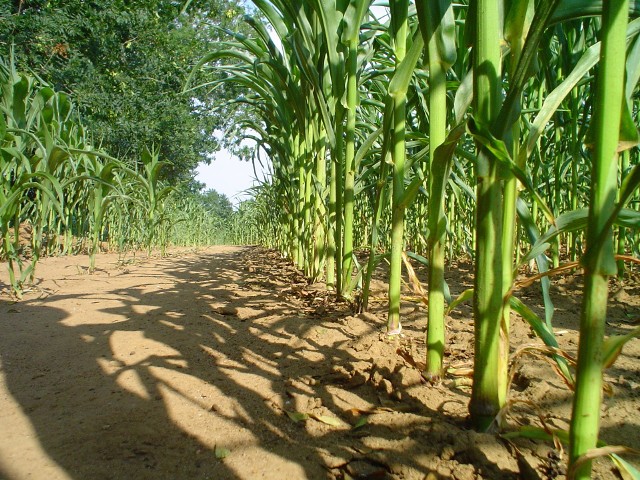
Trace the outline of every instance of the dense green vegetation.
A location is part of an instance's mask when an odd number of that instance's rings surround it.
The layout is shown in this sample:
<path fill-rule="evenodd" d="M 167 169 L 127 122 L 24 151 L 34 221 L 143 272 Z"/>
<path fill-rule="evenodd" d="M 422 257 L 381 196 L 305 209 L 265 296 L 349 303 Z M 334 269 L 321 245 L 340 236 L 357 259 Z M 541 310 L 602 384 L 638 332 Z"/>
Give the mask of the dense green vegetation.
<path fill-rule="evenodd" d="M 165 248 L 168 244 L 195 245 L 233 242 L 233 208 L 228 199 L 193 181 L 194 168 L 220 147 L 213 130 L 224 126 L 221 119 L 230 120 L 229 112 L 211 107 L 236 95 L 235 86 L 186 95 L 182 91 L 189 69 L 220 34 L 220 27 L 239 28 L 243 9 L 234 2 L 192 2 L 181 6 L 172 2 L 154 1 L 143 2 L 95 1 L 88 9 L 85 2 L 22 1 L 4 2 L 0 8 L 0 83 L 2 87 L 0 130 L 1 150 L 0 212 L 2 241 L 1 256 L 8 264 L 12 287 L 18 295 L 26 282 L 34 277 L 37 262 L 41 255 L 87 251 L 91 257 L 89 269 L 95 269 L 95 256 L 100 248 L 117 249 L 122 252 L 136 248 Z"/>
<path fill-rule="evenodd" d="M 222 120 L 228 118 L 228 111 L 212 107 L 238 95 L 236 87 L 220 88 L 213 92 L 202 90 L 184 96 L 182 90 L 191 65 L 195 64 L 221 35 L 220 28 L 245 29 L 242 17 L 244 10 L 234 1 L 192 1 L 187 3 L 158 0 L 130 2 L 119 0 L 98 0 L 88 3 L 82 0 L 26 0 L 1 2 L 0 11 L 0 52 L 7 60 L 12 46 L 15 52 L 16 68 L 20 71 L 28 71 L 44 80 L 57 91 L 71 95 L 94 143 L 113 156 L 130 163 L 138 162 L 142 152 L 153 144 L 164 161 L 170 162 L 163 175 L 180 181 L 190 179 L 193 168 L 220 147 L 212 131 L 224 127 Z"/>

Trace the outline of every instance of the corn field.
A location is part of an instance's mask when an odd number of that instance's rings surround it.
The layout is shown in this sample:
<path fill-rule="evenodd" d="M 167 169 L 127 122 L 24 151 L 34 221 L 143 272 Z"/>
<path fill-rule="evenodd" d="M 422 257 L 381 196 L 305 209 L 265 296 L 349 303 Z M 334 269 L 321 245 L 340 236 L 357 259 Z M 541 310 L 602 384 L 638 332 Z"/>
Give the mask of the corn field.
<path fill-rule="evenodd" d="M 33 74 L 16 71 L 13 58 L 0 58 L 0 235 L 0 256 L 8 269 L 11 292 L 19 297 L 35 277 L 37 264 L 43 256 L 89 253 L 88 272 L 94 272 L 100 249 L 126 252 L 224 243 L 261 244 L 278 250 L 307 276 L 363 310 L 367 310 L 373 273 L 383 262 L 388 264 L 387 342 L 402 334 L 401 302 L 403 279 L 408 277 L 427 305 L 425 379 L 437 384 L 446 374 L 447 315 L 462 302 L 473 301 L 474 345 L 473 385 L 469 406 L 470 421 L 478 431 L 500 430 L 507 402 L 510 379 L 510 325 L 512 312 L 524 318 L 542 343 L 542 350 L 573 393 L 572 421 L 568 431 L 526 430 L 533 437 L 568 443 L 569 478 L 590 479 L 593 458 L 608 455 L 629 478 L 640 478 L 640 473 L 618 455 L 625 449 L 604 446 L 598 438 L 604 370 L 612 366 L 628 340 L 640 336 L 640 326 L 621 336 L 606 336 L 607 302 L 612 278 L 627 279 L 640 264 L 640 161 L 639 157 L 640 1 L 627 0 L 591 1 L 565 0 L 392 0 L 386 3 L 369 0 L 253 0 L 259 16 L 246 16 L 252 35 L 229 31 L 193 69 L 200 79 L 209 72 L 212 80 L 204 85 L 186 84 L 183 93 L 229 85 L 244 93 L 219 108 L 241 110 L 244 116 L 232 129 L 256 143 L 254 162 L 268 161 L 270 176 L 230 218 L 219 219 L 188 186 L 165 181 L 163 173 L 170 165 L 151 144 L 134 164 L 113 157 L 94 143 L 70 97 Z M 550 285 L 562 274 L 581 271 L 584 283 L 577 358 L 561 350 L 554 333 Z M 444 274 L 451 263 L 461 257 L 474 262 L 474 287 L 452 299 Z M 536 282 L 545 304 L 542 317 L 518 297 L 518 289 Z M 411 265 L 422 265 L 428 272 L 424 291 Z"/>
<path fill-rule="evenodd" d="M 248 16 L 253 36 L 229 33 L 196 67 L 213 75 L 206 88 L 229 82 L 246 89 L 233 103 L 250 113 L 239 127 L 271 161 L 272 178 L 258 189 L 253 202 L 251 227 L 262 244 L 278 249 L 311 279 L 321 280 L 340 297 L 355 300 L 366 310 L 373 270 L 382 262 L 389 262 L 388 333 L 390 340 L 402 331 L 400 307 L 403 262 L 422 263 L 428 268 L 428 300 L 426 377 L 435 382 L 444 375 L 446 313 L 462 301 L 473 299 L 475 338 L 473 387 L 469 410 L 474 427 L 483 431 L 496 426 L 507 397 L 510 315 L 512 310 L 527 320 L 574 394 L 572 427 L 563 436 L 569 443 L 569 471 L 572 478 L 590 478 L 592 458 L 608 452 L 597 448 L 603 369 L 612 365 L 627 340 L 640 334 L 638 327 L 623 337 L 605 337 L 608 285 L 612 276 L 624 278 L 640 259 L 638 192 L 640 177 L 638 142 L 640 57 L 640 2 L 631 1 L 517 0 L 503 1 L 395 0 L 375 6 L 370 0 L 307 1 L 253 0 L 265 22 Z M 557 349 L 549 287 L 559 274 L 581 268 L 585 278 L 578 357 L 575 362 Z M 475 287 L 453 300 L 443 277 L 449 260 L 470 257 L 475 265 Z M 517 297 L 524 270 L 540 286 L 546 304 L 542 319 Z M 356 253 L 363 253 L 368 261 L 359 263 Z M 615 462 L 625 462 L 613 452 Z"/>
<path fill-rule="evenodd" d="M 131 250 L 160 248 L 163 252 L 167 245 L 193 246 L 233 242 L 231 226 L 222 224 L 198 199 L 179 185 L 170 185 L 160 177 L 166 164 L 152 148 L 145 152 L 137 165 L 128 165 L 94 146 L 70 98 L 58 92 L 37 77 L 16 71 L 11 60 L 0 63 L 0 82 L 2 86 L 0 125 L 1 150 L 0 163 L 0 231 L 2 238 L 0 257 L 6 262 L 12 290 L 19 297 L 25 285 L 33 282 L 37 263 L 42 256 L 85 252 L 89 254 L 88 271 L 94 271 L 96 255 L 100 249 L 113 250 L 125 253 Z"/>

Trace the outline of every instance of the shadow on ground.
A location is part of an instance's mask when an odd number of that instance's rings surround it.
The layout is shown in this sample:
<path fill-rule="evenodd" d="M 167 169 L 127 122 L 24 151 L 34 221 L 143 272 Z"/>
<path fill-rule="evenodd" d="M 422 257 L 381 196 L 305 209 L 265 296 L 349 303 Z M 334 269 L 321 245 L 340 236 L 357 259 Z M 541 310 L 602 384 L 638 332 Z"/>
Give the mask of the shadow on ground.
<path fill-rule="evenodd" d="M 515 451 L 493 436 L 474 433 L 463 428 L 468 394 L 462 391 L 453 396 L 446 386 L 426 388 L 418 371 L 398 356 L 396 350 L 417 359 L 425 349 L 418 324 L 413 335 L 400 346 L 383 339 L 383 322 L 374 315 L 351 316 L 346 305 L 338 304 L 319 286 L 309 285 L 298 272 L 272 252 L 248 247 L 185 255 L 106 270 L 93 276 L 67 275 L 56 283 L 59 291 L 15 304 L 3 303 L 0 342 L 3 376 L 9 395 L 1 402 L 11 406 L 0 417 L 12 422 L 25 417 L 27 426 L 0 446 L 0 474 L 7 479 L 36 478 L 107 479 L 147 478 L 151 479 L 416 478 L 518 478 L 521 472 Z"/>

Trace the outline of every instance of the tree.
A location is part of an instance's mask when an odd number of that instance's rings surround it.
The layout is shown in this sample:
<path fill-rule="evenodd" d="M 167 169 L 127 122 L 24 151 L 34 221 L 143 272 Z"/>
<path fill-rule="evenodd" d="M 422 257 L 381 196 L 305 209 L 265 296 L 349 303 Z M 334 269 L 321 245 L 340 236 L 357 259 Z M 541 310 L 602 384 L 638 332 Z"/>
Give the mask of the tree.
<path fill-rule="evenodd" d="M 210 214 L 214 217 L 220 219 L 224 225 L 230 220 L 234 213 L 232 204 L 226 195 L 218 193 L 215 189 L 209 189 L 199 195 L 202 203 Z"/>
<path fill-rule="evenodd" d="M 220 27 L 241 30 L 245 27 L 241 20 L 244 9 L 234 0 L 177 2 L 165 0 L 148 0 L 137 2 L 122 0 L 22 0 L 4 3 L 0 8 L 0 56 L 8 56 L 13 44 L 18 68 L 30 70 L 53 85 L 56 90 L 72 94 L 96 143 L 118 158 L 137 163 L 144 148 L 153 145 L 170 165 L 163 174 L 177 180 L 189 179 L 191 170 L 220 146 L 212 134 L 228 116 L 228 111 L 215 112 L 213 107 L 237 95 L 237 87 L 219 88 L 212 92 L 203 89 L 187 94 L 182 93 L 186 77 L 194 65 L 220 35 Z"/>

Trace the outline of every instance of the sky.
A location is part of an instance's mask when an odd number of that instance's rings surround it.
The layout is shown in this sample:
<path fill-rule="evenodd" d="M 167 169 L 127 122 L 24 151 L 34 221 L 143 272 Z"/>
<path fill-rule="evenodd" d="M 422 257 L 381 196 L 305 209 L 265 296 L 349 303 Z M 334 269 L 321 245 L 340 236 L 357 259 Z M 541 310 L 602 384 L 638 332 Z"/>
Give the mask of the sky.
<path fill-rule="evenodd" d="M 215 189 L 218 193 L 226 195 L 234 206 L 237 206 L 241 201 L 249 199 L 250 195 L 242 192 L 256 184 L 253 166 L 251 162 L 242 161 L 238 158 L 232 155 L 225 148 L 215 154 L 213 159 L 209 165 L 203 163 L 199 164 L 196 170 L 196 180 L 205 184 L 208 189 Z M 258 165 L 257 172 L 262 179 L 262 172 Z"/>

